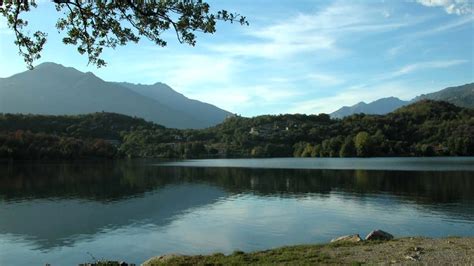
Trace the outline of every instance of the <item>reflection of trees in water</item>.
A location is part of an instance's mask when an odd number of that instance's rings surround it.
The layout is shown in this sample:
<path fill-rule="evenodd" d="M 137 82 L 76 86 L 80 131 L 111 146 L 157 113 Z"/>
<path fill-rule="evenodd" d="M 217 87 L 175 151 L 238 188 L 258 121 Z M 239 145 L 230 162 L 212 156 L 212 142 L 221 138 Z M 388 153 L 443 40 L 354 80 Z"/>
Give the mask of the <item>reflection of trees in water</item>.
<path fill-rule="evenodd" d="M 326 194 L 335 190 L 354 193 L 356 195 L 388 193 L 405 197 L 423 202 L 454 202 L 462 200 L 474 200 L 474 181 L 472 177 L 472 172 L 422 172 L 349 170 L 303 170 L 259 169 L 227 168 L 180 168 L 181 176 L 188 176 L 192 179 L 213 183 L 235 192 L 250 190 L 263 195 L 270 195 L 275 194 L 296 196 L 307 193 L 315 193 Z"/>
<path fill-rule="evenodd" d="M 225 168 L 159 167 L 130 161 L 117 162 L 59 163 L 44 164 L 32 163 L 0 165 L 0 197 L 7 199 L 55 197 L 64 198 L 76 197 L 104 201 L 117 200 L 141 194 L 169 184 L 184 183 L 203 183 L 218 186 L 233 193 L 252 192 L 260 195 L 299 196 L 307 193 L 326 194 L 335 191 L 349 192 L 361 196 L 366 194 L 389 193 L 422 203 L 440 203 L 455 202 L 474 199 L 474 182 L 471 172 L 370 171 L 358 170 L 304 170 Z"/>

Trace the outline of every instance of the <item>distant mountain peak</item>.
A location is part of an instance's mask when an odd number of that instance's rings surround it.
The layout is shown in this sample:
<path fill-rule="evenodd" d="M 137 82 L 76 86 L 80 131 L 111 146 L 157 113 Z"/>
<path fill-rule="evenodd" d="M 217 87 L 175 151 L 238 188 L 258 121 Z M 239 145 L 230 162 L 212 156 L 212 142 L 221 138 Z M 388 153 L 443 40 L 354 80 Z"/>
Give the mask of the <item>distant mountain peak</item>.
<path fill-rule="evenodd" d="M 75 68 L 71 67 L 67 67 L 61 64 L 56 63 L 52 62 L 45 62 L 36 66 L 33 70 L 29 71 L 26 71 L 26 73 L 31 72 L 38 72 L 45 73 L 53 75 L 58 75 L 59 73 L 63 74 L 64 73 L 79 75 L 87 74 L 85 73 L 80 71 Z"/>
<path fill-rule="evenodd" d="M 66 70 L 73 71 L 82 73 L 84 73 L 72 67 L 67 67 L 61 64 L 56 63 L 52 62 L 45 62 L 36 66 L 33 70 L 45 70 L 68 71 Z"/>
<path fill-rule="evenodd" d="M 26 71 L 7 78 L 0 79 L 0 113 L 25 113 L 58 115 L 81 114 L 105 111 L 139 117 L 168 127 L 181 128 L 205 128 L 223 122 L 230 113 L 215 106 L 205 103 L 189 99 L 174 90 L 169 86 L 160 82 L 150 85 L 140 85 L 129 83 L 120 83 L 104 81 L 91 72 L 82 72 L 74 68 L 51 62 L 44 62 L 35 67 L 32 71 Z"/>
<path fill-rule="evenodd" d="M 390 112 L 408 103 L 408 102 L 403 101 L 398 98 L 394 97 L 387 97 L 383 98 L 370 102 L 371 103 L 360 102 L 352 106 L 345 106 L 330 114 L 334 118 L 343 118 L 343 117 L 358 113 L 373 114 L 385 114 Z"/>
<path fill-rule="evenodd" d="M 156 86 L 162 86 L 171 87 L 165 83 L 161 82 L 155 82 L 155 83 L 151 85 Z"/>
<path fill-rule="evenodd" d="M 435 92 L 418 96 L 408 102 L 392 96 L 378 99 L 367 104 L 364 102 L 360 102 L 352 106 L 345 106 L 330 114 L 334 118 L 343 118 L 343 117 L 358 113 L 373 114 L 386 114 L 408 104 L 423 100 L 429 100 L 446 101 L 462 107 L 474 108 L 474 83 L 470 83 L 461 86 L 451 87 Z"/>
<path fill-rule="evenodd" d="M 67 68 L 61 64 L 52 62 L 44 62 L 39 64 L 35 67 L 35 69 L 40 68 L 54 67 L 58 67 Z"/>

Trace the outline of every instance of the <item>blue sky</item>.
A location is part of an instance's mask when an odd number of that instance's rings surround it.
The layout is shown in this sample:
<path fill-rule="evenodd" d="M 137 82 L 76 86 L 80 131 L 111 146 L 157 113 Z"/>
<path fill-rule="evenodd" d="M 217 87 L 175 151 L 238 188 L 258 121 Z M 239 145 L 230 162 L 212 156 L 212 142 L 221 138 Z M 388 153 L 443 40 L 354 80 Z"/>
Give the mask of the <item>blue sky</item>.
<path fill-rule="evenodd" d="M 138 44 L 134 44 L 103 52 L 109 66 L 99 69 L 87 64 L 87 58 L 78 54 L 75 47 L 62 45 L 60 36 L 54 27 L 58 14 L 49 2 L 40 2 L 38 8 L 29 15 L 31 30 L 39 29 L 48 32 L 48 40 L 42 58 L 37 63 L 52 61 L 84 71 L 91 71 L 106 81 L 124 81 L 146 84 L 161 82 L 168 84 L 177 91 L 189 97 L 211 103 L 230 111 L 246 116 L 252 116 L 262 114 L 331 112 L 344 105 L 351 105 L 361 101 L 371 101 L 382 97 L 395 96 L 406 100 L 423 93 L 431 92 L 450 86 L 474 82 L 474 25 L 473 2 L 469 0 L 355 1 L 269 1 L 240 0 L 236 1 L 209 1 L 213 8 L 238 12 L 248 17 L 250 27 L 233 24 L 219 24 L 217 33 L 213 35 L 198 35 L 198 42 L 196 47 L 179 44 L 172 31 L 164 35 L 169 44 L 166 48 L 157 47 L 144 39 Z M 13 34 L 6 28 L 4 19 L 0 22 L 0 78 L 27 70 L 13 43 Z"/>

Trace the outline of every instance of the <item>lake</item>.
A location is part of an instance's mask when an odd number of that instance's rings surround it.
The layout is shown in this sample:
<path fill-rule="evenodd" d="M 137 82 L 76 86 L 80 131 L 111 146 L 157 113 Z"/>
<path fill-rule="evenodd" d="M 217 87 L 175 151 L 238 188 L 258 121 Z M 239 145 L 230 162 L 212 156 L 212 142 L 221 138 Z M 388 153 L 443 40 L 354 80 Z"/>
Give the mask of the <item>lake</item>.
<path fill-rule="evenodd" d="M 358 233 L 364 236 L 372 230 L 379 228 L 392 233 L 397 237 L 417 235 L 435 237 L 452 236 L 474 236 L 474 158 L 383 158 L 361 159 L 326 159 L 310 158 L 167 161 L 139 161 L 48 163 L 0 163 L 0 265 L 69 265 L 92 262 L 96 259 L 122 260 L 139 264 L 153 256 L 169 253 L 195 254 L 230 253 L 235 250 L 253 251 L 295 244 L 322 243 L 340 235 Z"/>

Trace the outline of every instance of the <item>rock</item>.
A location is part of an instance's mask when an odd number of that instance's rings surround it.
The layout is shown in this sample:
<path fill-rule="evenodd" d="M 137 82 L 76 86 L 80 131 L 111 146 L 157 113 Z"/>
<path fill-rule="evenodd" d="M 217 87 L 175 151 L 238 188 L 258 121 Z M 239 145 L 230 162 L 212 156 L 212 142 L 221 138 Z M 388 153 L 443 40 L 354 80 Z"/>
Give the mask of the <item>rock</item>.
<path fill-rule="evenodd" d="M 343 236 L 333 239 L 330 241 L 331 243 L 336 242 L 358 242 L 362 241 L 362 240 L 359 235 L 360 234 L 357 234 L 353 235 L 347 235 Z"/>
<path fill-rule="evenodd" d="M 371 232 L 366 236 L 365 240 L 391 240 L 394 238 L 393 235 L 382 230 L 375 230 Z"/>
<path fill-rule="evenodd" d="M 142 266 L 153 265 L 159 263 L 163 264 L 164 263 L 166 264 L 169 260 L 174 259 L 174 258 L 183 256 L 184 255 L 176 254 L 167 254 L 165 255 L 154 257 L 146 261 L 142 264 L 141 264 Z"/>
<path fill-rule="evenodd" d="M 419 255 L 407 255 L 406 254 L 405 259 L 415 261 L 419 261 L 420 259 Z"/>
<path fill-rule="evenodd" d="M 81 266 L 93 266 L 106 265 L 110 265 L 127 266 L 136 266 L 136 264 L 124 262 L 124 261 L 99 261 L 92 263 L 78 264 Z M 51 264 L 46 264 L 46 266 L 50 265 Z"/>

